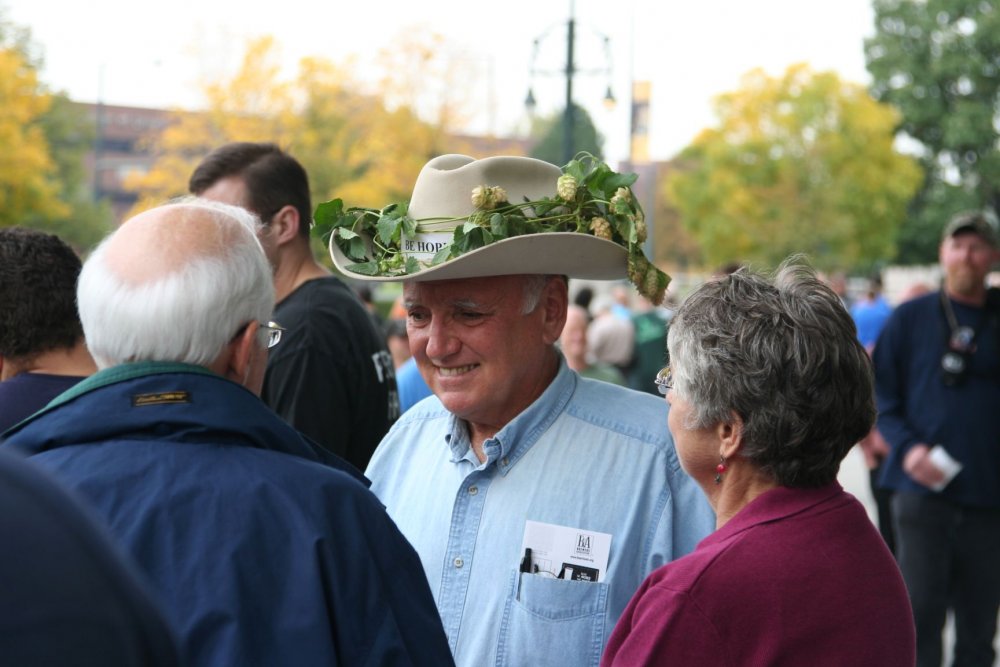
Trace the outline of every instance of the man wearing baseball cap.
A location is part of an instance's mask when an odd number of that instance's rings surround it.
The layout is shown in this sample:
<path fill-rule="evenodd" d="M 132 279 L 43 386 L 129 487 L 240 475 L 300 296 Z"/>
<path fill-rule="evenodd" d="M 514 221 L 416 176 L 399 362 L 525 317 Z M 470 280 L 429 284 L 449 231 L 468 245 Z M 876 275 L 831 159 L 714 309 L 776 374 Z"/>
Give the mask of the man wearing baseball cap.
<path fill-rule="evenodd" d="M 1000 293 L 986 287 L 985 278 L 999 256 L 996 228 L 980 211 L 956 214 L 944 228 L 938 256 L 944 277 L 940 290 L 901 304 L 893 313 L 879 337 L 874 353 L 879 414 L 878 428 L 892 448 L 880 482 L 894 491 L 892 506 L 899 564 L 908 588 L 916 622 L 918 666 L 942 664 L 942 630 L 949 607 L 954 611 L 956 628 L 955 665 L 993 665 L 993 645 L 1000 596 L 1000 458 Z"/>

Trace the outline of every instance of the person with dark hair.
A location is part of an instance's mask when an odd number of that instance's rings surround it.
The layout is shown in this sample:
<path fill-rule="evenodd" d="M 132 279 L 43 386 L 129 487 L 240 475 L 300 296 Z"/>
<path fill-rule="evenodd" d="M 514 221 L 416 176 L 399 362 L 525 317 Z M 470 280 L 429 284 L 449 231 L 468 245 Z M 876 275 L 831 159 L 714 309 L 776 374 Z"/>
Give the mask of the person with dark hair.
<path fill-rule="evenodd" d="M 0 451 L 0 552 L 0 658 L 5 665 L 72 665 L 82 667 L 173 667 L 180 664 L 175 637 L 135 568 L 114 546 L 105 528 L 72 496 L 34 466 L 15 456 Z"/>
<path fill-rule="evenodd" d="M 670 406 L 668 421 L 683 469 L 698 483 L 715 511 L 717 528 L 694 552 L 659 569 L 644 581 L 615 627 L 601 665 L 841 665 L 881 667 L 912 667 L 915 651 L 913 620 L 901 574 L 862 505 L 836 482 L 840 463 L 857 441 L 870 430 L 875 417 L 872 371 L 867 353 L 857 339 L 853 322 L 838 296 L 807 267 L 789 261 L 771 279 L 744 269 L 707 281 L 684 302 L 672 320 L 668 336 L 669 363 L 656 378 Z"/>
<path fill-rule="evenodd" d="M 44 406 L 52 399 L 96 370 L 85 344 L 76 306 L 76 281 L 81 269 L 80 259 L 70 247 L 56 236 L 20 227 L 0 228 L 0 434 Z"/>
<path fill-rule="evenodd" d="M 992 666 L 995 659 L 994 643 L 1000 599 L 1000 437 L 1000 291 L 986 288 L 986 279 L 992 265 L 1000 259 L 1000 242 L 994 227 L 980 211 L 955 215 L 945 226 L 938 251 L 943 277 L 941 289 L 900 304 L 891 315 L 877 342 L 873 354 L 879 410 L 878 429 L 891 447 L 879 482 L 893 493 L 891 504 L 897 556 L 910 596 L 916 622 L 918 666 L 941 666 L 943 654 L 943 632 L 949 608 L 955 613 L 954 665 Z"/>
<path fill-rule="evenodd" d="M 587 310 L 589 315 L 589 310 L 590 304 L 594 297 L 594 292 L 592 288 L 584 286 L 577 291 L 573 299 L 573 304 L 581 307 Z"/>
<path fill-rule="evenodd" d="M 357 470 L 333 456 L 324 460 L 306 438 L 258 400 L 269 350 L 279 348 L 285 332 L 270 319 L 274 306 L 271 270 L 258 239 L 260 221 L 244 208 L 196 199 L 153 208 L 125 222 L 89 256 L 81 272 L 77 291 L 81 322 L 99 371 L 8 432 L 3 446 L 25 454 L 89 502 L 146 575 L 178 633 L 183 659 L 190 667 L 352 665 L 450 665 L 446 638 L 419 560 Z"/>
<path fill-rule="evenodd" d="M 379 442 L 400 413 L 393 363 L 380 330 L 351 288 L 316 261 L 310 246 L 311 203 L 307 173 L 296 159 L 272 143 L 235 142 L 221 146 L 204 158 L 190 177 L 189 191 L 202 197 L 244 207 L 257 215 L 265 226 L 259 238 L 273 268 L 277 306 L 273 317 L 287 330 L 282 347 L 270 355 L 261 398 L 292 425 L 363 471 Z"/>

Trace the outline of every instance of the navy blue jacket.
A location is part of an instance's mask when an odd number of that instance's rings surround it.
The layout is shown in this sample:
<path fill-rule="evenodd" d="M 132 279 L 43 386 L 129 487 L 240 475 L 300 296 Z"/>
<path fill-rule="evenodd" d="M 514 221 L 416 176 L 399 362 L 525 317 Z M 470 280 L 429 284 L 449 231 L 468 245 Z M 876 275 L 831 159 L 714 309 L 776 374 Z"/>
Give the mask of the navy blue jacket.
<path fill-rule="evenodd" d="M 417 555 L 368 489 L 350 474 L 359 474 L 345 464 L 345 473 L 321 464 L 313 446 L 245 389 L 202 368 L 173 364 L 130 364 L 100 372 L 59 397 L 47 409 L 8 432 L 4 445 L 25 452 L 89 499 L 148 576 L 181 637 L 183 655 L 191 665 L 446 665 L 452 663 L 443 629 Z"/>
<path fill-rule="evenodd" d="M 942 444 L 964 467 L 940 494 L 950 501 L 970 506 L 1000 508 L 1000 334 L 1000 318 L 995 314 L 987 318 L 987 310 L 951 301 L 958 324 L 981 329 L 976 337 L 976 349 L 969 360 L 969 371 L 964 383 L 946 387 L 940 362 L 947 348 L 950 331 L 941 304 L 939 291 L 898 305 L 879 337 L 873 356 L 879 413 L 878 428 L 892 448 L 882 474 L 881 485 L 899 491 L 924 494 L 934 493 L 910 478 L 902 468 L 903 459 L 913 445 L 922 442 L 929 445 Z"/>
<path fill-rule="evenodd" d="M 179 664 L 175 641 L 163 617 L 142 585 L 134 567 L 114 548 L 104 528 L 81 507 L 81 501 L 68 494 L 33 465 L 9 454 L 0 453 L 0 618 L 0 665 L 73 665 L 77 667 L 174 667 Z"/>

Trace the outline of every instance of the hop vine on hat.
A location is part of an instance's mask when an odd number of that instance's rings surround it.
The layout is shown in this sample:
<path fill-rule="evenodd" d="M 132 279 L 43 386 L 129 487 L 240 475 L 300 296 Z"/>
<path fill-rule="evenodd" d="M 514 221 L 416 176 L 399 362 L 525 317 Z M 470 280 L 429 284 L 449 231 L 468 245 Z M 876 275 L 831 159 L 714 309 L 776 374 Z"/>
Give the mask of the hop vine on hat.
<path fill-rule="evenodd" d="M 655 303 L 661 303 L 670 278 L 647 259 L 642 247 L 648 233 L 642 209 L 629 187 L 638 179 L 635 173 L 616 173 L 604 162 L 589 154 L 581 154 L 562 168 L 562 175 L 555 181 L 553 195 L 530 201 L 510 202 L 506 191 L 501 187 L 485 183 L 471 189 L 469 195 L 474 211 L 467 217 L 414 219 L 407 214 L 407 204 L 392 204 L 381 209 L 353 207 L 345 209 L 339 198 L 317 206 L 313 232 L 325 241 L 331 239 L 353 263 L 344 268 L 363 276 L 392 276 L 401 279 L 501 240 L 524 235 L 554 232 L 573 232 L 592 235 L 615 243 L 626 249 L 628 258 L 628 277 L 640 293 Z M 402 250 L 403 241 L 428 232 L 451 232 L 451 239 L 426 263 Z"/>

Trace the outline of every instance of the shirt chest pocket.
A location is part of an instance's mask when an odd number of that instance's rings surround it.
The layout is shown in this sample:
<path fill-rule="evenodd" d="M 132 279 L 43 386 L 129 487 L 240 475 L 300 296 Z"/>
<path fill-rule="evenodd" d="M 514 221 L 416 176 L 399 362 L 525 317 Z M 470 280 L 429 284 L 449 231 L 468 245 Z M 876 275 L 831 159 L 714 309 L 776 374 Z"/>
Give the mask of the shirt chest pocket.
<path fill-rule="evenodd" d="M 497 667 L 532 665 L 598 665 L 605 640 L 605 626 L 608 590 L 608 584 L 566 580 L 511 570 L 509 577 L 505 606 L 497 644 Z"/>

